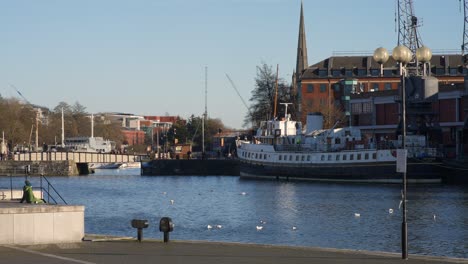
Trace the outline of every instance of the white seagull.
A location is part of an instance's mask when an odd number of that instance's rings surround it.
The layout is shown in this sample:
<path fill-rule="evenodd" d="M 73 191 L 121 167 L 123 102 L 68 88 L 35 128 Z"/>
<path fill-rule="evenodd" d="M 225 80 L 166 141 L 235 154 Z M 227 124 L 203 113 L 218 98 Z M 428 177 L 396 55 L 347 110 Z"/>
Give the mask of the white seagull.
<path fill-rule="evenodd" d="M 263 226 L 256 226 L 257 231 L 259 231 L 263 229 Z"/>
<path fill-rule="evenodd" d="M 211 225 L 207 225 L 207 229 L 210 229 L 208 230 L 212 229 L 212 226 Z"/>
<path fill-rule="evenodd" d="M 293 231 L 297 230 L 297 228 L 298 227 L 294 226 L 292 228 Z"/>
<path fill-rule="evenodd" d="M 174 200 L 171 199 L 170 202 L 172 206 L 174 204 Z"/>
<path fill-rule="evenodd" d="M 223 228 L 222 227 L 222 225 L 219 225 L 219 224 L 215 226 L 219 229 Z"/>
<path fill-rule="evenodd" d="M 360 213 L 355 213 L 354 216 L 356 217 L 360 217 L 361 216 Z"/>
<path fill-rule="evenodd" d="M 389 214 L 392 214 L 393 213 L 393 209 L 391 208 L 388 210 Z"/>

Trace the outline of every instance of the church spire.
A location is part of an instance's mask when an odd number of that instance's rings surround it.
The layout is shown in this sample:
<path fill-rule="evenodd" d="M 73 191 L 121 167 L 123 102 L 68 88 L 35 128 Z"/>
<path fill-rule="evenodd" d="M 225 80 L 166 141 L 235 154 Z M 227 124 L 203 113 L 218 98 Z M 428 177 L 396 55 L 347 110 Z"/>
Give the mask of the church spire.
<path fill-rule="evenodd" d="M 298 45 L 297 53 L 296 70 L 296 83 L 299 83 L 302 72 L 308 67 L 307 50 L 306 39 L 304 22 L 303 9 L 303 4 L 301 0 L 300 22 L 299 28 Z"/>

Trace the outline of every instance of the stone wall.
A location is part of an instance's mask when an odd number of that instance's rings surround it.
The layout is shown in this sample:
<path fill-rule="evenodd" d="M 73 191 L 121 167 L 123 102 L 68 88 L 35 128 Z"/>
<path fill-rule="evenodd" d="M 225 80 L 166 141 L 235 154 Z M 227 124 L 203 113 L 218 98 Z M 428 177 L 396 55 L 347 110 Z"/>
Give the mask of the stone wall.
<path fill-rule="evenodd" d="M 75 176 L 79 175 L 78 169 L 76 163 L 71 160 L 66 161 L 0 161 L 0 175 L 8 176 L 10 175 L 14 176 L 23 175 L 27 174 L 25 167 L 30 164 L 30 175 L 34 175 L 55 176 Z"/>

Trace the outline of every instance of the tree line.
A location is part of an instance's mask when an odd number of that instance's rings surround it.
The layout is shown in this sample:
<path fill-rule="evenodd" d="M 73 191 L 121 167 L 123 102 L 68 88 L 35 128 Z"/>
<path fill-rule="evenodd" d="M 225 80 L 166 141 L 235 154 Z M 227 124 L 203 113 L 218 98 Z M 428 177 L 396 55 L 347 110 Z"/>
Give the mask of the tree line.
<path fill-rule="evenodd" d="M 72 137 L 83 136 L 87 137 L 91 136 L 91 116 L 81 104 L 77 102 L 72 106 L 65 102 L 60 102 L 52 111 L 46 108 L 24 103 L 15 98 L 6 98 L 0 97 L 0 129 L 9 145 L 10 148 L 17 147 L 32 149 L 31 147 L 36 145 L 36 129 L 38 133 L 38 140 L 37 145 L 41 147 L 45 144 L 49 146 L 61 144 L 62 126 L 62 108 L 64 117 L 64 127 L 65 137 Z M 94 118 L 94 135 L 105 138 L 120 144 L 123 142 L 123 135 L 120 129 L 120 125 L 109 121 L 102 117 L 98 116 Z"/>

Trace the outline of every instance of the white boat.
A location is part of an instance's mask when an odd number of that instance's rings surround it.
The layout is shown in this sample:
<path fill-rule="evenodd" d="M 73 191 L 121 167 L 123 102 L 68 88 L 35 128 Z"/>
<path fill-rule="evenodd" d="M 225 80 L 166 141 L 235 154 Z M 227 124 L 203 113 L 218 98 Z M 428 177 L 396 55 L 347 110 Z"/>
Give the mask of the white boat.
<path fill-rule="evenodd" d="M 114 147 L 114 142 L 107 140 L 105 140 L 101 137 L 73 137 L 65 139 L 64 143 L 66 151 L 81 152 L 87 152 L 106 153 L 110 153 Z"/>
<path fill-rule="evenodd" d="M 92 169 L 119 169 L 124 164 L 122 163 L 89 163 L 89 168 Z"/>
<path fill-rule="evenodd" d="M 130 162 L 126 163 L 122 163 L 120 167 L 118 168 L 121 169 L 130 169 L 141 168 L 141 162 Z"/>
<path fill-rule="evenodd" d="M 301 122 L 291 121 L 289 114 L 282 120 L 263 121 L 252 141 L 242 140 L 237 141 L 237 154 L 240 161 L 240 177 L 249 177 L 283 179 L 296 179 L 318 181 L 349 182 L 369 182 L 402 183 L 402 173 L 396 173 L 396 149 L 401 141 L 387 141 L 383 140 L 377 143 L 375 138 L 363 136 L 359 128 L 353 127 L 322 129 L 323 118 L 322 114 L 310 114 L 307 118 L 307 128 L 303 131 Z M 423 136 L 407 135 L 405 144 L 408 151 L 407 170 L 407 182 L 430 183 L 441 182 L 441 162 L 435 161 L 436 150 L 425 146 L 426 141 Z"/>

